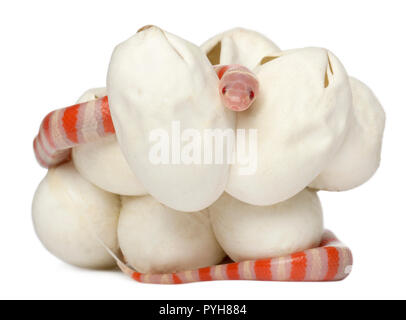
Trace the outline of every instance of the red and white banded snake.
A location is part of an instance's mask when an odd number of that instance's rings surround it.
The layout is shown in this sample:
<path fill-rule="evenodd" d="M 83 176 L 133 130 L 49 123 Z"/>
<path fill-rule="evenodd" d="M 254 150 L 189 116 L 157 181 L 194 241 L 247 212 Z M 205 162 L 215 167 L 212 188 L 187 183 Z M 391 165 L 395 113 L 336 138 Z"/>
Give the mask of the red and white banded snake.
<path fill-rule="evenodd" d="M 41 166 L 48 168 L 58 165 L 66 161 L 70 158 L 70 149 L 77 145 L 95 141 L 101 138 L 115 133 L 114 126 L 111 117 L 107 96 L 100 99 L 78 104 L 65 108 L 56 110 L 48 114 L 44 119 L 42 123 L 38 134 L 34 141 L 34 150 L 37 160 Z M 225 66 L 213 66 L 219 78 L 219 93 L 222 99 L 224 106 L 234 111 L 243 111 L 247 109 L 251 106 L 257 95 L 259 88 L 258 82 L 254 74 L 248 69 L 239 65 L 229 65 Z"/>
<path fill-rule="evenodd" d="M 142 274 L 135 271 L 120 260 L 116 258 L 118 265 L 122 271 L 138 282 L 161 284 L 179 284 L 203 281 L 226 280 L 294 281 L 337 281 L 346 278 L 351 271 L 352 261 L 352 255 L 350 249 L 344 245 L 329 231 L 325 231 L 322 241 L 319 247 L 307 250 L 287 256 L 270 259 L 224 264 L 200 269 L 169 274 Z M 37 136 L 34 141 L 34 152 L 40 165 L 47 168 L 56 166 L 70 159 L 71 148 L 77 145 L 87 143 L 115 133 L 108 102 L 108 96 L 99 99 L 56 110 L 50 113 L 44 118 Z M 219 91 L 224 105 L 228 108 L 235 111 L 244 111 L 250 107 L 257 95 L 259 88 L 258 82 L 254 74 L 246 68 L 238 65 L 216 66 L 214 68 L 219 78 Z"/>
<path fill-rule="evenodd" d="M 138 282 L 157 284 L 181 284 L 205 281 L 226 280 L 245 280 L 268 281 L 337 281 L 345 279 L 351 271 L 353 261 L 352 254 L 349 248 L 339 241 L 332 232 L 326 230 L 323 235 L 321 243 L 319 247 L 308 250 L 283 257 L 277 258 L 226 264 L 213 266 L 196 270 L 185 271 L 169 274 L 145 274 L 139 273 L 129 267 L 121 261 L 117 260 L 118 265 L 123 272 Z"/>

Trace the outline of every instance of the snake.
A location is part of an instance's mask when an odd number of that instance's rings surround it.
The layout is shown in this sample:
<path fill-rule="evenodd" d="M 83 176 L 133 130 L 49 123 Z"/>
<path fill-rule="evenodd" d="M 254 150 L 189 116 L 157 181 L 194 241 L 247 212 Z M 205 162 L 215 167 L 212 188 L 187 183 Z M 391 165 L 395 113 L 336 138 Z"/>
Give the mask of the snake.
<path fill-rule="evenodd" d="M 167 274 L 147 274 L 139 273 L 113 254 L 109 248 L 102 244 L 116 260 L 118 267 L 127 275 L 139 282 L 157 284 L 180 284 L 205 281 L 224 280 L 292 281 L 335 281 L 342 280 L 347 277 L 351 270 L 353 259 L 350 249 L 340 242 L 334 234 L 327 230 L 323 234 L 320 246 L 286 256 L 274 258 L 223 264 L 198 269 Z M 104 97 L 50 112 L 42 121 L 39 132 L 34 141 L 34 150 L 38 163 L 45 168 L 55 167 L 71 159 L 71 148 L 78 145 L 92 142 L 115 133 L 114 125 L 111 117 L 108 96 Z M 232 111 L 241 112 L 250 108 L 258 95 L 259 83 L 254 73 L 241 65 L 218 65 L 213 67 L 219 79 L 218 89 L 223 105 Z"/>
<path fill-rule="evenodd" d="M 197 282 L 202 282 L 224 280 L 280 281 L 311 282 L 339 281 L 345 279 L 350 273 L 352 268 L 353 260 L 352 254 L 349 248 L 342 243 L 331 231 L 325 229 L 319 247 L 306 250 L 286 256 L 269 259 L 265 259 L 222 264 L 199 269 L 167 274 L 144 274 L 136 271 L 121 260 L 116 258 L 117 263 L 120 269 L 127 275 L 137 282 L 153 284 L 183 284 Z"/>
<path fill-rule="evenodd" d="M 42 167 L 48 168 L 57 166 L 65 162 L 70 160 L 72 148 L 78 145 L 96 141 L 101 138 L 114 134 L 116 134 L 111 116 L 107 95 L 99 99 L 94 100 L 55 110 L 51 112 L 43 119 L 38 134 L 34 140 L 33 146 L 35 155 L 38 162 Z M 230 65 L 215 65 L 213 68 L 219 78 L 218 89 L 223 105 L 232 111 L 239 112 L 247 110 L 253 103 L 258 95 L 259 83 L 254 73 L 244 66 L 234 64 Z"/>

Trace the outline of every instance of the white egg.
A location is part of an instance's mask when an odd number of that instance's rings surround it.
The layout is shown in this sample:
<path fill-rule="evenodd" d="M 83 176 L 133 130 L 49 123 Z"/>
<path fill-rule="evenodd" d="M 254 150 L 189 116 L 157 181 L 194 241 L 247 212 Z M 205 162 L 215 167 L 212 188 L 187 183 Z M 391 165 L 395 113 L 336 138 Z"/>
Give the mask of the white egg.
<path fill-rule="evenodd" d="M 116 47 L 111 59 L 108 75 L 107 84 L 110 108 L 119 144 L 130 167 L 148 192 L 159 201 L 176 210 L 183 211 L 199 211 L 207 207 L 220 197 L 227 182 L 229 167 L 228 163 L 217 164 L 213 161 L 203 165 L 203 156 L 188 163 L 188 154 L 184 158 L 181 144 L 187 142 L 189 137 L 185 137 L 186 129 L 191 130 L 201 138 L 205 135 L 205 129 L 235 129 L 235 114 L 222 106 L 218 90 L 218 77 L 203 52 L 196 46 L 156 27 L 150 26 Z M 207 150 L 199 146 L 198 150 Z"/>
<path fill-rule="evenodd" d="M 117 230 L 120 206 L 120 201 L 119 197 L 98 188 L 83 178 L 79 174 L 71 163 L 68 163 L 50 170 L 39 186 L 35 194 L 32 207 L 33 222 L 37 235 L 45 247 L 54 255 L 67 263 L 81 267 L 90 268 L 112 268 L 116 263 L 100 242 L 101 241 L 114 252 L 118 253 L 119 249 L 117 235 Z"/>
<path fill-rule="evenodd" d="M 318 246 L 321 240 L 323 229 L 323 218 L 321 205 L 316 192 L 306 189 L 290 199 L 272 206 L 253 206 L 242 202 L 225 193 L 216 203 L 209 208 L 212 225 L 218 241 L 227 254 L 236 262 L 278 257 L 287 255 Z"/>
<path fill-rule="evenodd" d="M 107 191 L 118 194 L 125 195 L 142 195 L 146 194 L 146 190 L 131 170 L 123 155 L 115 135 L 112 135 L 96 141 L 80 145 L 72 149 L 72 157 L 75 167 L 83 177 L 97 186 Z M 107 95 L 107 88 L 95 88 L 87 91 L 79 98 L 78 103 L 86 102 L 100 98 Z"/>
<path fill-rule="evenodd" d="M 180 212 L 169 208 L 149 196 L 141 197 L 122 197 L 122 208 L 119 221 L 118 234 L 120 246 L 123 253 L 130 265 L 140 272 L 147 273 L 168 273 L 194 269 L 214 265 L 222 261 L 225 256 L 215 237 L 211 227 L 207 210 L 191 213 Z"/>
<path fill-rule="evenodd" d="M 269 55 L 280 52 L 280 49 L 270 40 L 258 32 L 241 28 L 235 28 L 214 36 L 201 45 L 202 50 L 206 53 L 210 61 L 213 65 L 222 64 L 220 65 L 235 64 L 243 65 L 250 69 L 256 67 L 263 57 Z"/>
<path fill-rule="evenodd" d="M 354 78 L 350 78 L 353 100 L 353 106 L 351 112 L 350 127 L 343 144 L 337 152 L 335 156 L 323 171 L 310 185 L 312 188 L 331 191 L 342 191 L 354 188 L 366 182 L 375 173 L 379 166 L 381 153 L 382 141 L 385 124 L 385 113 L 381 105 L 375 95 L 365 84 Z"/>
<path fill-rule="evenodd" d="M 237 114 L 237 129 L 246 131 L 245 139 L 237 139 L 237 154 L 247 155 L 248 162 L 242 157 L 232 166 L 226 191 L 239 200 L 255 205 L 271 205 L 289 199 L 310 184 L 329 163 L 342 143 L 348 130 L 348 117 L 352 101 L 348 77 L 342 65 L 332 53 L 324 49 L 308 48 L 282 52 L 274 57 L 265 57 L 255 71 L 260 83 L 260 92 L 251 108 Z M 253 129 L 257 136 L 248 134 L 248 129 Z"/>
<path fill-rule="evenodd" d="M 89 101 L 92 101 L 103 97 L 107 95 L 107 89 L 104 87 L 99 87 L 97 88 L 92 88 L 84 92 L 79 98 L 77 102 L 77 103 L 81 103 Z"/>

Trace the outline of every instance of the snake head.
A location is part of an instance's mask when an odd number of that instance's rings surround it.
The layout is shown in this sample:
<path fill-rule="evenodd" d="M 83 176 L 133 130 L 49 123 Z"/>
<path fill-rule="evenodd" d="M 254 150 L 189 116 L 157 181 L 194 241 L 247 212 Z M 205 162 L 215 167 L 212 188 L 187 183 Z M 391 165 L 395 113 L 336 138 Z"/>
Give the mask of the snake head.
<path fill-rule="evenodd" d="M 221 77 L 219 88 L 221 97 L 224 105 L 231 110 L 239 112 L 246 110 L 252 105 L 256 98 L 259 90 L 259 83 L 255 75 L 248 69 L 239 65 L 233 65 L 228 68 Z"/>

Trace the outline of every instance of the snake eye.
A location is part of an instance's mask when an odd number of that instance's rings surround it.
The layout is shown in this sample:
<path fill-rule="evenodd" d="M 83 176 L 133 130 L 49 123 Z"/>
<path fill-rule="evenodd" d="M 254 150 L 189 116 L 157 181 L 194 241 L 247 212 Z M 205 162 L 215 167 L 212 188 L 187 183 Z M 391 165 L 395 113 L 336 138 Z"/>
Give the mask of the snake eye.
<path fill-rule="evenodd" d="M 252 90 L 250 90 L 249 96 L 251 100 L 254 99 L 255 95 L 254 91 Z"/>
<path fill-rule="evenodd" d="M 226 86 L 222 88 L 222 94 L 224 95 L 225 94 L 227 90 Z"/>

